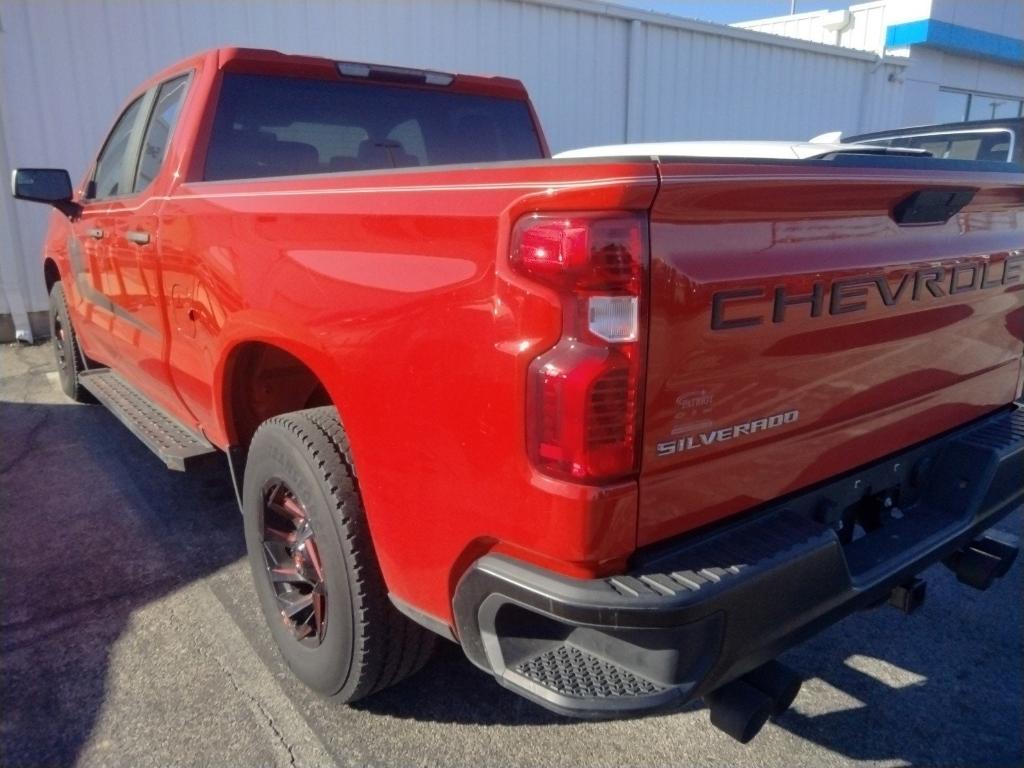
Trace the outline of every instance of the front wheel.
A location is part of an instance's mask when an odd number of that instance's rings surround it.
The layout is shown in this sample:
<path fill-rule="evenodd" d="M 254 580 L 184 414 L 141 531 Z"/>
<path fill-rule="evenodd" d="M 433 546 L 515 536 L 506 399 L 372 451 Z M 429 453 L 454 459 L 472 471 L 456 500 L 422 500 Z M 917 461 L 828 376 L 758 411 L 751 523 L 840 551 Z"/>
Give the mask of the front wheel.
<path fill-rule="evenodd" d="M 399 613 L 389 601 L 370 536 L 344 430 L 334 408 L 321 407 L 280 415 L 262 423 L 251 443 L 244 477 L 243 512 L 248 556 L 260 602 L 278 648 L 290 668 L 307 685 L 322 694 L 342 702 L 355 701 L 400 681 L 420 669 L 428 661 L 437 637 Z"/>
<path fill-rule="evenodd" d="M 61 281 L 56 281 L 50 291 L 49 298 L 49 314 L 51 341 L 53 347 L 61 389 L 69 398 L 82 403 L 95 402 L 91 395 L 81 384 L 79 378 L 81 373 L 86 370 L 81 350 L 69 316 L 65 294 Z"/>

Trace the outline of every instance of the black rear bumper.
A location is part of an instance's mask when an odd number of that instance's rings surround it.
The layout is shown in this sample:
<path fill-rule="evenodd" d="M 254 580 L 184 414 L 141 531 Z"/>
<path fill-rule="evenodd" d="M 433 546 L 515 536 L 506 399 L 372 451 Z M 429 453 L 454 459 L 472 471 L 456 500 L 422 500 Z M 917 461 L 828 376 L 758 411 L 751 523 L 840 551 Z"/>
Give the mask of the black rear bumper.
<path fill-rule="evenodd" d="M 454 596 L 458 636 L 469 658 L 505 686 L 550 709 L 578 717 L 616 716 L 696 699 L 755 668 L 851 612 L 886 599 L 891 591 L 930 565 L 961 549 L 1024 501 L 1024 406 L 1016 405 L 970 425 L 713 530 L 691 535 L 638 556 L 630 574 L 594 580 L 574 580 L 500 555 L 487 555 L 476 562 L 461 579 Z"/>

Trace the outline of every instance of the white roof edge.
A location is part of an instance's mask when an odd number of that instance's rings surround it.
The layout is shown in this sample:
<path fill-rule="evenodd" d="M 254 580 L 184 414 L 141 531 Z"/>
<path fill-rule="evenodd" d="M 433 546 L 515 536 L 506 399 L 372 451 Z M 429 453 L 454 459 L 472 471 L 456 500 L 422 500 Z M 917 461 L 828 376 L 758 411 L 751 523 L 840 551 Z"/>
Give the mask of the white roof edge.
<path fill-rule="evenodd" d="M 852 5 L 845 9 L 839 9 L 835 10 L 823 9 L 783 15 L 734 22 L 728 25 L 735 28 L 748 29 L 754 26 L 823 17 L 846 10 L 852 13 L 856 11 L 868 10 L 886 5 L 884 0 L 871 0 L 867 2 Z"/>
<path fill-rule="evenodd" d="M 867 0 L 869 1 L 851 5 L 847 8 L 852 12 L 856 10 L 870 9 L 877 7 L 881 7 L 886 5 L 886 0 Z"/>
<path fill-rule="evenodd" d="M 583 12 L 628 21 L 634 20 L 658 26 L 710 34 L 756 43 L 800 50 L 815 53 L 872 62 L 880 61 L 885 64 L 902 68 L 908 67 L 909 63 L 905 57 L 879 56 L 875 53 L 832 45 L 807 41 L 775 34 L 708 22 L 650 11 L 645 11 L 611 2 L 604 2 L 597 0 L 519 0 L 526 4 Z"/>
<path fill-rule="evenodd" d="M 819 9 L 817 10 L 800 12 L 793 14 L 786 14 L 770 17 L 764 17 L 730 23 L 729 26 L 739 28 L 747 28 L 748 25 L 759 25 L 763 24 L 805 19 L 828 15 L 833 12 L 827 9 Z"/>

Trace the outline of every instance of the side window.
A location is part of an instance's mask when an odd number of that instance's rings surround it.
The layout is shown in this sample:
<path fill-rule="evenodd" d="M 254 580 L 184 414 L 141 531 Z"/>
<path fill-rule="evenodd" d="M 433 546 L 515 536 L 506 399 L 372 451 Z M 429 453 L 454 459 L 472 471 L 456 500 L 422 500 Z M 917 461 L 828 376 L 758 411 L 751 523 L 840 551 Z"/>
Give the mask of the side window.
<path fill-rule="evenodd" d="M 979 152 L 981 145 L 981 139 L 975 136 L 968 136 L 951 140 L 946 156 L 952 159 L 971 160 L 975 160 L 979 158 Z"/>
<path fill-rule="evenodd" d="M 158 174 L 167 152 L 171 135 L 187 88 L 188 76 L 184 75 L 165 82 L 160 86 L 142 144 L 141 153 L 132 191 L 138 192 L 146 188 Z"/>
<path fill-rule="evenodd" d="M 950 147 L 950 142 L 948 138 L 936 137 L 938 138 L 929 137 L 916 140 L 913 143 L 914 147 L 926 150 L 932 154 L 935 158 L 947 158 Z"/>
<path fill-rule="evenodd" d="M 97 161 L 94 176 L 94 200 L 123 194 L 128 190 L 120 189 L 125 167 L 125 163 L 130 161 L 127 154 L 133 131 L 144 97 L 140 96 L 124 112 L 110 133 Z"/>

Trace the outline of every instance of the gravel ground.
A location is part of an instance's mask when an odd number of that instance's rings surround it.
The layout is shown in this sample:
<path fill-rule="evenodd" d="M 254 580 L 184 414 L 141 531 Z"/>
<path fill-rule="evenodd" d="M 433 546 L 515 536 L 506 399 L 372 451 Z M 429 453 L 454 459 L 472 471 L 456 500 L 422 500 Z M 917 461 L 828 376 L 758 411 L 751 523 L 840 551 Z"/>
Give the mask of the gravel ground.
<path fill-rule="evenodd" d="M 280 661 L 261 619 L 244 557 L 241 524 L 225 474 L 189 476 L 168 471 L 102 407 L 73 405 L 59 393 L 48 347 L 0 347 L 0 684 L 0 766 L 70 765 L 99 766 L 235 765 L 240 766 L 396 765 L 593 766 L 672 765 L 772 766 L 909 765 L 1019 766 L 1023 763 L 1021 565 L 984 594 L 962 587 L 942 566 L 930 569 L 928 603 L 911 618 L 886 608 L 855 615 L 784 656 L 784 660 L 807 678 L 794 707 L 744 747 L 711 728 L 700 705 L 638 720 L 590 723 L 558 718 L 505 691 L 467 662 L 456 646 L 446 643 L 426 670 L 399 687 L 350 708 L 325 703 L 296 683 Z M 999 526 L 1020 535 L 1020 511 Z"/>

